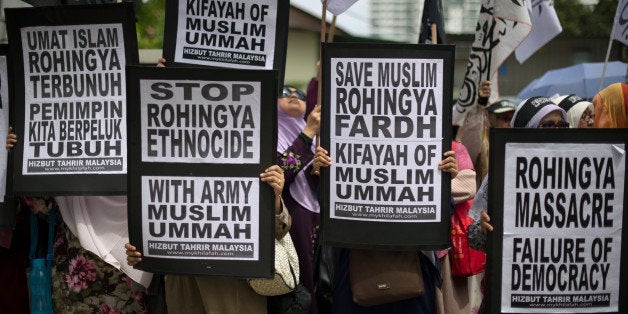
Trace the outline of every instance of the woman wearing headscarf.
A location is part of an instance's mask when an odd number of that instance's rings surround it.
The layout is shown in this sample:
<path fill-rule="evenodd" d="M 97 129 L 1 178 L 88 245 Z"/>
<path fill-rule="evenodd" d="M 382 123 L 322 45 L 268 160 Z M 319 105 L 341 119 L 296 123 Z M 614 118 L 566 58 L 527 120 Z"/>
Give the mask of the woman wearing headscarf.
<path fill-rule="evenodd" d="M 278 165 L 283 169 L 286 182 L 282 196 L 292 218 L 292 226 L 290 233 L 299 258 L 300 268 L 300 279 L 312 296 L 314 296 L 314 281 L 313 276 L 314 254 L 320 221 L 320 210 L 317 193 L 318 185 L 318 176 L 312 174 L 311 162 L 315 151 L 314 138 L 320 128 L 320 106 L 316 106 L 305 119 L 306 106 L 304 93 L 296 88 L 286 85 L 283 90 L 278 100 L 277 116 L 278 120 L 277 159 Z M 311 313 L 317 313 L 316 301 L 311 303 Z"/>
<path fill-rule="evenodd" d="M 517 108 L 511 122 L 511 128 L 565 128 L 570 125 L 566 122 L 567 116 L 565 111 L 551 100 L 545 97 L 533 97 L 522 101 Z M 467 229 L 468 238 L 470 247 L 478 250 L 485 251 L 486 239 L 486 232 L 494 230 L 490 224 L 490 218 L 486 210 L 487 210 L 488 174 L 484 179 L 474 199 L 469 215 L 474 221 Z"/>
<path fill-rule="evenodd" d="M 626 117 L 628 104 L 628 84 L 620 83 L 616 83 L 610 85 L 594 96 L 593 103 L 595 109 L 594 126 L 596 128 L 623 128 L 627 127 L 627 121 Z"/>
<path fill-rule="evenodd" d="M 567 115 L 564 109 L 559 106 L 550 99 L 545 97 L 532 97 L 522 101 L 516 109 L 510 124 L 511 128 L 566 128 L 570 126 L 567 122 Z M 490 221 L 490 217 L 487 212 L 488 204 L 488 173 L 480 185 L 468 215 L 474 220 L 467 228 L 467 233 L 469 245 L 473 249 L 482 251 L 486 251 L 486 240 L 488 231 L 494 231 Z M 483 301 L 479 311 L 483 311 L 484 302 Z"/>
<path fill-rule="evenodd" d="M 594 107 L 592 103 L 574 94 L 563 96 L 559 96 L 552 98 L 552 101 L 565 110 L 567 117 L 567 121 L 571 128 L 592 128 L 594 121 Z"/>

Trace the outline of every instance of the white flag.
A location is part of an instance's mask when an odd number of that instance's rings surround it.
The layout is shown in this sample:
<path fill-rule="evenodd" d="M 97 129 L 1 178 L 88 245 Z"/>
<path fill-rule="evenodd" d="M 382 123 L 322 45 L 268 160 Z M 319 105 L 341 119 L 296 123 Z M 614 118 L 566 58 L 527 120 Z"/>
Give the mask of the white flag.
<path fill-rule="evenodd" d="M 525 61 L 540 48 L 543 46 L 556 36 L 562 32 L 562 28 L 554 7 L 552 0 L 533 0 L 525 2 L 529 13 L 532 29 L 530 33 L 515 51 L 515 56 L 519 63 L 523 63 Z"/>
<path fill-rule="evenodd" d="M 485 80 L 491 80 L 491 100 L 498 99 L 497 72 L 498 68 L 530 32 L 531 26 L 529 14 L 523 0 L 483 0 L 477 25 L 475 39 L 472 45 L 464 81 L 459 93 L 458 100 L 453 109 L 452 118 L 453 125 L 462 125 L 467 112 L 476 104 L 478 85 Z"/>
<path fill-rule="evenodd" d="M 337 16 L 344 12 L 358 0 L 327 0 L 327 10 Z"/>
<path fill-rule="evenodd" d="M 621 0 L 618 5 L 614 19 L 613 31 L 612 38 L 621 42 L 625 45 L 628 45 L 628 0 Z"/>

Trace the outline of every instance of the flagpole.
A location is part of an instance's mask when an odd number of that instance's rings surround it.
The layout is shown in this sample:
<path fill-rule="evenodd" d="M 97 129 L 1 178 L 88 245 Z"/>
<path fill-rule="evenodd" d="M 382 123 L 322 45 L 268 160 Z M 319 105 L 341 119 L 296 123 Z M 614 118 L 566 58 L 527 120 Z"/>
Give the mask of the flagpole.
<path fill-rule="evenodd" d="M 613 23 L 613 27 L 612 27 L 610 36 L 606 55 L 602 71 L 599 85 L 598 92 L 602 90 L 607 65 L 610 55 L 615 27 L 615 23 Z"/>
<path fill-rule="evenodd" d="M 333 15 L 332 22 L 331 22 L 329 34 L 327 40 L 329 43 L 333 42 L 335 33 L 336 26 L 336 22 L 337 16 L 335 15 Z"/>
<path fill-rule="evenodd" d="M 317 95 L 317 103 L 321 105 L 322 99 L 322 73 L 321 69 L 322 65 L 320 62 L 322 58 L 322 50 L 319 53 L 319 64 L 320 64 L 317 68 L 317 78 L 318 82 Z M 327 0 L 323 0 L 323 3 L 321 19 L 321 31 L 320 42 L 323 43 L 326 41 L 326 18 L 327 4 Z M 317 133 L 316 140 L 316 147 L 320 146 L 320 137 Z"/>

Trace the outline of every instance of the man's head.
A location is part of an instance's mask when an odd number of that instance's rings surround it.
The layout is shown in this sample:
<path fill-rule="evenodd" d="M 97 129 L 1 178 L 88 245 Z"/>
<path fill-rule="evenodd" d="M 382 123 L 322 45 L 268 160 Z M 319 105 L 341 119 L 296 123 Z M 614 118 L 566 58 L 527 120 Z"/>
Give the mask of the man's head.
<path fill-rule="evenodd" d="M 278 98 L 278 105 L 281 110 L 288 115 L 294 117 L 302 116 L 305 114 L 306 106 L 305 101 L 306 97 L 304 92 L 294 87 L 286 84 L 283 88 L 282 93 Z"/>
<path fill-rule="evenodd" d="M 516 108 L 515 104 L 507 100 L 501 100 L 492 104 L 487 108 L 489 123 L 489 127 L 500 128 L 510 128 L 510 122 L 514 114 Z"/>

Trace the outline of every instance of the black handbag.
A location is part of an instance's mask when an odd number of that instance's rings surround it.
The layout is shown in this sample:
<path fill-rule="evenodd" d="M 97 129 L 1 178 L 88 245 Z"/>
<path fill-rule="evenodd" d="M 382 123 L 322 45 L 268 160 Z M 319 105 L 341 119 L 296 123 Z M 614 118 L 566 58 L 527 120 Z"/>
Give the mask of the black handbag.
<path fill-rule="evenodd" d="M 335 255 L 335 247 L 324 245 L 320 243 L 316 248 L 314 259 L 314 291 L 315 299 L 319 313 L 327 313 L 331 312 L 331 306 L 333 302 L 333 290 L 335 262 L 334 253 Z"/>
<path fill-rule="evenodd" d="M 302 283 L 299 283 L 294 290 L 286 294 L 275 296 L 267 297 L 267 308 L 269 314 L 306 314 L 310 312 L 311 299 L 311 295 Z"/>

